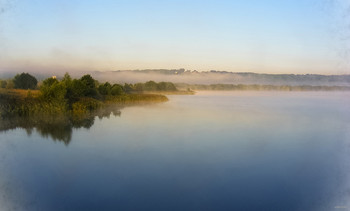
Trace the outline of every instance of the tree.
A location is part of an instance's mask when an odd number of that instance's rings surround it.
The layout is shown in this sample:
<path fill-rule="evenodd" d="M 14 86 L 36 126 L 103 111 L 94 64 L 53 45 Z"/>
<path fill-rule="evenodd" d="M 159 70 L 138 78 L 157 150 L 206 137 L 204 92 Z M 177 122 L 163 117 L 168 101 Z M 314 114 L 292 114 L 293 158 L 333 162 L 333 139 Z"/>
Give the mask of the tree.
<path fill-rule="evenodd" d="M 144 89 L 144 84 L 142 83 L 138 83 L 134 85 L 136 91 L 142 92 Z"/>
<path fill-rule="evenodd" d="M 99 85 L 98 90 L 101 95 L 110 95 L 111 93 L 111 91 L 112 87 L 110 83 L 106 82 L 106 83 Z"/>
<path fill-rule="evenodd" d="M 145 90 L 148 91 L 156 91 L 158 90 L 158 86 L 156 82 L 152 81 L 149 81 L 145 83 Z"/>
<path fill-rule="evenodd" d="M 126 93 L 129 93 L 135 90 L 133 88 L 132 85 L 133 84 L 129 84 L 125 83 L 123 89 Z"/>
<path fill-rule="evenodd" d="M 169 82 L 159 82 L 158 85 L 158 89 L 162 91 L 177 91 L 177 89 L 173 83 Z"/>
<path fill-rule="evenodd" d="M 53 78 L 49 78 L 45 80 L 44 80 L 42 85 L 40 88 L 42 95 L 45 100 L 56 101 L 65 101 L 66 89 L 66 88 L 62 82 L 58 82 L 58 80 Z"/>
<path fill-rule="evenodd" d="M 64 86 L 66 90 L 65 97 L 67 99 L 70 101 L 72 100 L 72 94 L 74 90 L 73 91 L 72 84 L 73 82 L 71 76 L 66 72 L 63 78 L 60 83 Z"/>
<path fill-rule="evenodd" d="M 72 82 L 71 88 L 70 88 L 66 91 L 70 93 L 69 94 L 68 99 L 78 99 L 80 97 L 84 96 L 85 85 L 84 84 L 81 80 L 74 79 Z"/>
<path fill-rule="evenodd" d="M 53 85 L 53 84 L 58 82 L 59 81 L 55 78 L 46 78 L 48 79 L 44 80 L 42 86 L 43 86 L 46 87 L 44 86 L 49 87 Z"/>
<path fill-rule="evenodd" d="M 124 93 L 123 87 L 122 86 L 118 84 L 114 84 L 111 89 L 111 95 L 115 96 L 116 95 L 120 95 Z"/>
<path fill-rule="evenodd" d="M 19 74 L 16 75 L 13 80 L 14 84 L 14 88 L 21 89 L 35 89 L 37 86 L 38 81 L 37 80 L 35 77 L 27 73 L 23 73 L 19 75 Z"/>
<path fill-rule="evenodd" d="M 87 75 L 82 76 L 80 80 L 82 82 L 85 87 L 84 92 L 84 96 L 89 97 L 96 97 L 97 93 L 97 91 L 95 81 L 92 77 L 90 77 L 92 76 L 87 74 Z"/>
<path fill-rule="evenodd" d="M 64 77 L 63 77 L 62 81 L 67 87 L 71 85 L 72 81 L 72 79 L 70 75 L 68 74 L 70 73 L 65 73 Z"/>

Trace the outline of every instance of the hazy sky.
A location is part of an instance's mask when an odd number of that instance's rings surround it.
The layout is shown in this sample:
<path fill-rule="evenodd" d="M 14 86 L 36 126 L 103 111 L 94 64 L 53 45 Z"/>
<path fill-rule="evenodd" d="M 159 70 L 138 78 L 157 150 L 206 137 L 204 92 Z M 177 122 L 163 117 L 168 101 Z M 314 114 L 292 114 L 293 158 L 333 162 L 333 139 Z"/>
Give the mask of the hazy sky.
<path fill-rule="evenodd" d="M 238 72 L 293 73 L 350 74 L 350 0 L 195 0 L 89 0 L 0 0 L 0 71 L 34 71 L 53 70 L 57 71 L 92 70 L 106 71 L 110 70 L 176 68 L 204 71 L 215 69 Z"/>

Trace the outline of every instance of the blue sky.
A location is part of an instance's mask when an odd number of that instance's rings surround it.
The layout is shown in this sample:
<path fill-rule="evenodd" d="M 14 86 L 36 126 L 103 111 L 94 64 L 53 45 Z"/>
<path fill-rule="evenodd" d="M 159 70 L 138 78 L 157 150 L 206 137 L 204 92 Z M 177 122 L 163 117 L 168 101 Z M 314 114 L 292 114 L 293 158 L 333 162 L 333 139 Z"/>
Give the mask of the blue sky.
<path fill-rule="evenodd" d="M 199 1 L 171 0 L 156 1 L 134 0 L 123 1 L 102 0 L 98 1 L 86 0 L 0 0 L 3 10 L 0 16 L 0 71 L 41 71 L 50 69 L 59 71 L 92 70 L 100 71 L 156 68 L 183 68 L 192 70 L 207 71 L 213 69 L 240 72 L 277 73 L 308 73 L 339 74 L 350 73 L 348 60 L 350 60 L 348 52 L 350 31 L 348 27 L 350 16 L 348 16 L 350 5 L 348 0 L 276 0 L 222 1 L 206 0 Z"/>

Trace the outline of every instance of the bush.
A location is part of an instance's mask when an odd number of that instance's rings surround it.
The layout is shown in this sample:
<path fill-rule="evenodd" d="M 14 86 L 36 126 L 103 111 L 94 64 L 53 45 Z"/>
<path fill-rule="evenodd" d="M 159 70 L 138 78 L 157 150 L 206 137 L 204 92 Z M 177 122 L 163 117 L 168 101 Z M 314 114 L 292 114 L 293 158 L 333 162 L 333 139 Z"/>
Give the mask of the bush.
<path fill-rule="evenodd" d="M 87 97 L 96 97 L 97 95 L 97 91 L 95 81 L 90 75 L 84 75 L 80 80 L 82 83 L 84 87 L 83 95 Z"/>
<path fill-rule="evenodd" d="M 13 89 L 15 87 L 14 84 L 13 80 L 9 80 L 8 82 L 7 80 L 6 89 Z"/>
<path fill-rule="evenodd" d="M 147 81 L 149 82 L 146 82 L 144 86 L 145 86 L 144 89 L 148 91 L 155 91 L 159 90 L 158 88 L 158 84 L 156 82 L 152 81 Z"/>
<path fill-rule="evenodd" d="M 7 81 L 3 80 L 0 80 L 0 88 L 6 88 L 7 84 Z"/>
<path fill-rule="evenodd" d="M 111 95 L 115 96 L 118 95 L 124 94 L 124 91 L 122 86 L 118 84 L 114 84 L 111 89 Z"/>
<path fill-rule="evenodd" d="M 66 88 L 63 83 L 58 82 L 57 80 L 52 78 L 49 78 L 44 81 L 43 80 L 43 84 L 40 88 L 41 94 L 42 92 L 42 96 L 45 100 L 52 101 L 65 101 L 66 89 Z"/>
<path fill-rule="evenodd" d="M 100 107 L 101 107 L 102 103 L 100 101 L 90 98 L 82 98 L 82 99 L 74 103 L 73 102 L 72 108 L 73 114 L 77 114 L 84 113 L 95 110 Z"/>
<path fill-rule="evenodd" d="M 134 91 L 132 84 L 129 84 L 125 83 L 123 88 L 124 92 L 129 93 L 133 91 Z"/>
<path fill-rule="evenodd" d="M 169 82 L 162 82 L 158 83 L 158 90 L 163 91 L 177 91 L 177 89 L 173 83 Z"/>
<path fill-rule="evenodd" d="M 106 82 L 106 83 L 99 85 L 98 90 L 101 95 L 110 95 L 111 93 L 111 91 L 112 87 L 110 83 Z"/>
<path fill-rule="evenodd" d="M 14 84 L 14 88 L 21 89 L 35 89 L 37 86 L 38 81 L 37 80 L 35 77 L 27 73 L 23 73 L 19 75 L 19 74 L 16 75 L 13 80 Z"/>

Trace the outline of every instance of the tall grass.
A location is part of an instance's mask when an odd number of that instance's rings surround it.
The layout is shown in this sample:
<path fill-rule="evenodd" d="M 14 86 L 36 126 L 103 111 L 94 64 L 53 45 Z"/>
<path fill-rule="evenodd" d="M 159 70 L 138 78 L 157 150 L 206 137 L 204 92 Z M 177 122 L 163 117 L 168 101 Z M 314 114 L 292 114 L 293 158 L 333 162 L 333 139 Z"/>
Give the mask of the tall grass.
<path fill-rule="evenodd" d="M 124 94 L 126 95 L 114 96 L 110 96 L 106 97 L 105 103 L 109 103 L 109 104 L 113 103 L 122 105 L 127 104 L 141 103 L 145 103 L 150 102 L 150 103 L 155 102 L 164 102 L 168 101 L 168 98 L 166 96 L 158 94 Z"/>
<path fill-rule="evenodd" d="M 50 100 L 42 98 L 39 91 L 33 90 L 29 91 L 25 90 L 8 90 L 0 89 L 0 116 L 8 116 L 15 115 L 24 116 L 44 114 L 63 114 L 68 113 L 78 115 L 94 111 L 99 108 L 113 104 L 120 105 L 156 102 L 164 102 L 168 100 L 167 96 L 156 94 L 126 94 L 115 96 L 108 96 L 103 100 L 98 100 L 86 97 L 77 99 L 76 101 L 70 103 L 65 100 L 50 99 Z"/>

